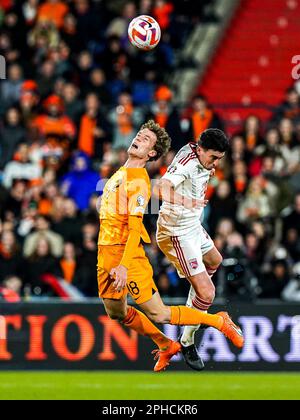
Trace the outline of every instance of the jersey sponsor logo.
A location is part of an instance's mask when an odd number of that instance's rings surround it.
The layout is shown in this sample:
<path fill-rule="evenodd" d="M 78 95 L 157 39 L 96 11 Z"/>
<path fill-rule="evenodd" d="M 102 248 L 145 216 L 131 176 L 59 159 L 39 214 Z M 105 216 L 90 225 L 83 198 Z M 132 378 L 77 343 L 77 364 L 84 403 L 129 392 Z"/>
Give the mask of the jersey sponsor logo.
<path fill-rule="evenodd" d="M 198 267 L 198 262 L 196 258 L 192 259 L 189 260 L 189 265 L 190 265 L 192 269 L 197 269 Z"/>

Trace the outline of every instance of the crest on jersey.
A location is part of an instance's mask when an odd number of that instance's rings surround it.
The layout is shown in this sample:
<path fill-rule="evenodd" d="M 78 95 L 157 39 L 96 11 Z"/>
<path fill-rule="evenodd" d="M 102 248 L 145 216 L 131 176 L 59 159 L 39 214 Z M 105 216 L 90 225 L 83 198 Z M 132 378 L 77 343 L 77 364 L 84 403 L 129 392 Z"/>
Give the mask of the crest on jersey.
<path fill-rule="evenodd" d="M 144 206 L 145 202 L 145 200 L 143 196 L 141 195 L 140 194 L 137 198 L 137 204 L 140 206 Z"/>
<path fill-rule="evenodd" d="M 198 267 L 198 262 L 196 258 L 192 259 L 189 260 L 189 265 L 190 265 L 192 269 L 197 269 Z"/>

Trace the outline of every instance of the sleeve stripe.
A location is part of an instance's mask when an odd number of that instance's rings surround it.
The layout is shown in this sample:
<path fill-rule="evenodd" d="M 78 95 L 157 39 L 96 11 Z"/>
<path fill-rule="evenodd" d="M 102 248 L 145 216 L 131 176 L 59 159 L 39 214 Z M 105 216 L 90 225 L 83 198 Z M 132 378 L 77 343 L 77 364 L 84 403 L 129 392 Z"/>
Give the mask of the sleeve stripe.
<path fill-rule="evenodd" d="M 196 154 L 193 152 L 190 153 L 186 156 L 180 159 L 179 162 L 180 164 L 184 165 L 190 160 L 196 157 Z"/>
<path fill-rule="evenodd" d="M 186 159 L 182 165 L 184 166 L 191 160 L 195 159 L 197 157 L 195 156 L 190 156 L 187 160 Z"/>

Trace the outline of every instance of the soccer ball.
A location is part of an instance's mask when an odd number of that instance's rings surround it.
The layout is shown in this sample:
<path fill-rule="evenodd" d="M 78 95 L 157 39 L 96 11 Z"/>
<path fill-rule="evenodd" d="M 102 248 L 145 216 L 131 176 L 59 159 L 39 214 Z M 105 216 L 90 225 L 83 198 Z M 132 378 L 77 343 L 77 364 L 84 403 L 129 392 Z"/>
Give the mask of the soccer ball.
<path fill-rule="evenodd" d="M 132 20 L 129 25 L 128 30 L 128 36 L 131 43 L 138 48 L 144 50 L 150 50 L 156 47 L 160 41 L 161 33 L 160 27 L 156 20 L 153 17 L 145 15 L 140 15 Z"/>

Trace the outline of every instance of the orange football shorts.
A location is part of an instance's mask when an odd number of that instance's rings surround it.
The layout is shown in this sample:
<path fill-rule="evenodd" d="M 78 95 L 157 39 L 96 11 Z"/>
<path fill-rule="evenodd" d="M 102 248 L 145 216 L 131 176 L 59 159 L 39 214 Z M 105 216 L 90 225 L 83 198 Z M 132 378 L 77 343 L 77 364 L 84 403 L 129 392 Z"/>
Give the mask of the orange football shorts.
<path fill-rule="evenodd" d="M 125 245 L 98 245 L 98 259 L 97 272 L 99 297 L 119 300 L 129 292 L 131 296 L 137 304 L 140 304 L 149 301 L 157 289 L 153 279 L 153 270 L 145 253 L 143 246 L 140 244 L 137 249 L 128 271 L 127 287 L 118 293 L 113 286 L 114 279 L 110 277 L 109 273 L 111 269 L 118 266 L 122 258 L 125 247 Z"/>

